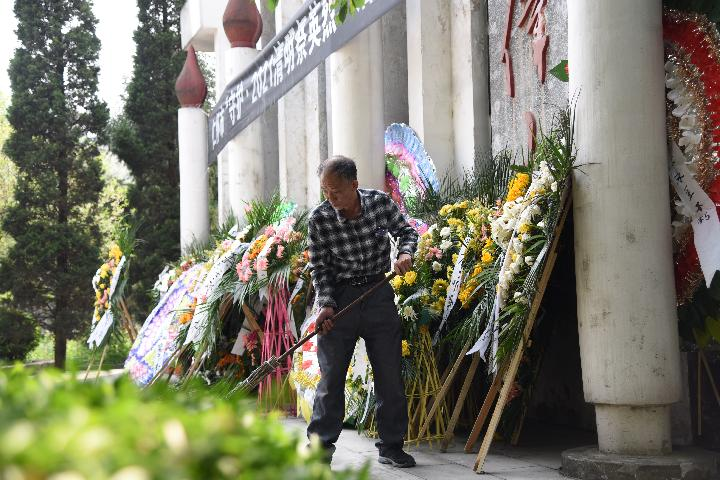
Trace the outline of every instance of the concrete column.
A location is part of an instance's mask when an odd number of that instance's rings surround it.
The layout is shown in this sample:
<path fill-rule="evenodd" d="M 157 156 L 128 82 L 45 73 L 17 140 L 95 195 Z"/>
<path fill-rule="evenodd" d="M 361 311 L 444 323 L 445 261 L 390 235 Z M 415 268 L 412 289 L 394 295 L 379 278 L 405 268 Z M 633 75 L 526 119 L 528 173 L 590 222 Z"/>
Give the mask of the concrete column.
<path fill-rule="evenodd" d="M 340 154 L 350 157 L 357 162 L 360 187 L 382 189 L 384 185 L 384 135 L 383 112 L 383 79 L 382 64 L 378 61 L 382 54 L 382 33 L 380 23 L 376 22 L 330 56 L 330 69 L 332 154 Z"/>
<path fill-rule="evenodd" d="M 218 216 L 217 221 L 219 226 L 223 224 L 231 212 L 228 188 L 229 184 L 229 176 L 228 149 L 227 148 L 218 153 L 217 160 L 218 202 L 217 208 Z M 216 75 L 216 95 L 215 102 L 219 99 L 225 89 L 226 83 L 225 65 L 226 61 L 225 58 L 230 47 L 229 42 L 222 28 L 218 28 L 215 34 L 214 47 L 216 54 L 216 67 L 215 71 Z M 221 19 L 224 7 L 218 11 Z"/>
<path fill-rule="evenodd" d="M 408 95 L 407 28 L 405 3 L 401 2 L 398 6 L 389 11 L 381 18 L 382 32 L 383 93 L 384 113 L 384 122 L 385 128 L 392 123 L 402 123 L 409 124 Z"/>
<path fill-rule="evenodd" d="M 279 141 L 278 118 L 278 104 L 272 104 L 265 111 L 260 118 L 262 141 L 262 154 L 264 169 L 264 175 L 263 196 L 268 197 L 279 190 Z M 258 47 L 261 50 L 275 37 L 276 33 L 275 22 L 275 13 L 268 5 L 267 0 L 256 0 L 256 4 L 263 20 L 263 28 Z M 278 9 L 284 0 L 278 3 Z"/>
<path fill-rule="evenodd" d="M 669 405 L 680 398 L 679 352 L 672 263 L 666 145 L 662 26 L 662 2 L 656 0 L 620 1 L 573 0 L 568 3 L 570 93 L 577 96 L 577 136 L 578 162 L 584 169 L 574 177 L 574 212 L 578 315 L 584 391 L 586 400 L 596 405 L 599 448 L 602 453 L 653 455 L 669 453 L 671 449 Z"/>
<path fill-rule="evenodd" d="M 452 95 L 454 171 L 455 177 L 460 178 L 465 172 L 473 169 L 476 156 L 490 151 L 489 80 L 487 3 L 474 0 L 451 0 L 451 25 Z"/>
<path fill-rule="evenodd" d="M 307 150 L 306 139 L 308 132 L 305 121 L 306 105 L 305 80 L 302 80 L 278 101 L 278 135 L 279 157 L 279 186 L 280 194 L 303 207 L 307 206 L 308 194 L 306 181 L 309 177 L 307 169 Z M 276 29 L 281 30 L 292 18 L 303 5 L 303 0 L 282 0 L 275 9 Z"/>
<path fill-rule="evenodd" d="M 263 142 L 261 117 L 254 121 L 226 145 L 225 149 L 228 153 L 228 194 L 230 210 L 237 218 L 242 218 L 244 214 L 244 206 L 251 201 L 265 197 L 265 166 L 263 160 Z M 229 49 L 225 56 L 225 75 L 228 84 L 243 71 L 258 56 L 258 50 L 254 48 L 238 47 Z"/>
<path fill-rule="evenodd" d="M 417 133 L 434 162 L 440 179 L 452 169 L 454 152 L 453 139 L 452 59 L 451 50 L 451 27 L 450 0 L 407 0 L 406 5 L 407 30 L 408 90 L 409 115 L 410 125 Z"/>
<path fill-rule="evenodd" d="M 307 188 L 306 205 L 310 208 L 318 204 L 321 199 L 320 181 L 317 175 L 319 163 L 328 157 L 328 125 L 326 95 L 327 88 L 325 63 L 324 62 L 304 79 L 305 106 L 306 150 L 306 184 Z"/>
<path fill-rule="evenodd" d="M 191 107 L 179 108 L 178 115 L 178 125 L 179 133 L 178 138 L 180 186 L 180 216 L 181 250 L 184 255 L 188 249 L 194 242 L 206 243 L 209 238 L 209 198 L 208 194 L 207 145 L 207 116 L 201 108 Z"/>

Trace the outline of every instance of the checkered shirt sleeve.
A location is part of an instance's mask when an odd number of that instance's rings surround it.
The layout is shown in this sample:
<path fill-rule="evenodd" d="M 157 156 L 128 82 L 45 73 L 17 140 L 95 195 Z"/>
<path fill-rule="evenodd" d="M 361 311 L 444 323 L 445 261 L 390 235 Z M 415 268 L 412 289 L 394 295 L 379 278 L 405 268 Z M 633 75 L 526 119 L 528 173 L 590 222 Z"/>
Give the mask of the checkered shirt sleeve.
<path fill-rule="evenodd" d="M 390 268 L 390 244 L 388 233 L 397 239 L 398 252 L 413 255 L 417 245 L 418 237 L 417 232 L 409 224 L 397 205 L 388 195 L 380 191 L 359 189 L 362 211 L 360 217 L 353 219 L 342 219 L 328 202 L 324 202 L 314 209 L 309 218 L 309 248 L 310 262 L 313 269 L 313 280 L 320 306 L 338 307 L 335 300 L 335 286 L 338 281 L 350 278 L 388 272 Z"/>

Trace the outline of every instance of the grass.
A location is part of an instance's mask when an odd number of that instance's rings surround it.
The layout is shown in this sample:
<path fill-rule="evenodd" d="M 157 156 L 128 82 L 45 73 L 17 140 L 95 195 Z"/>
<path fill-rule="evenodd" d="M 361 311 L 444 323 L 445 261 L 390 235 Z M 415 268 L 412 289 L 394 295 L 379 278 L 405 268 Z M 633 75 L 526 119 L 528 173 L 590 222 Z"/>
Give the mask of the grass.
<path fill-rule="evenodd" d="M 93 369 L 96 369 L 101 353 L 101 349 L 94 351 L 89 349 L 84 339 L 72 340 L 67 342 L 67 358 L 66 365 L 67 369 L 84 370 L 94 355 L 93 364 Z M 129 339 L 123 335 L 122 342 L 116 338 L 111 342 L 103 362 L 102 370 L 106 370 L 118 368 L 122 368 L 130 350 L 131 346 Z M 27 355 L 25 362 L 43 361 L 54 361 L 54 336 L 48 332 L 43 332 L 38 346 Z"/>

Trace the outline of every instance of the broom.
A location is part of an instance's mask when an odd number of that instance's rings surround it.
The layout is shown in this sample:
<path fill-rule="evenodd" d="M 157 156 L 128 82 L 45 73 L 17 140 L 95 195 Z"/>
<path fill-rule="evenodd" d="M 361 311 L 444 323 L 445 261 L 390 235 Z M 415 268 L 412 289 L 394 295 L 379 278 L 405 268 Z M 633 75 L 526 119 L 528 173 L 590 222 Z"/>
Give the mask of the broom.
<path fill-rule="evenodd" d="M 318 334 L 319 330 L 317 329 L 299 341 L 287 351 L 279 357 L 272 356 L 249 375 L 244 381 L 240 383 L 228 394 L 231 395 L 238 391 L 247 393 L 259 385 L 265 377 L 269 375 L 276 369 L 291 355 L 306 342 Z M 394 272 L 393 273 L 377 283 L 355 300 L 330 318 L 334 321 L 341 317 L 370 295 L 380 287 L 394 278 L 398 274 Z"/>

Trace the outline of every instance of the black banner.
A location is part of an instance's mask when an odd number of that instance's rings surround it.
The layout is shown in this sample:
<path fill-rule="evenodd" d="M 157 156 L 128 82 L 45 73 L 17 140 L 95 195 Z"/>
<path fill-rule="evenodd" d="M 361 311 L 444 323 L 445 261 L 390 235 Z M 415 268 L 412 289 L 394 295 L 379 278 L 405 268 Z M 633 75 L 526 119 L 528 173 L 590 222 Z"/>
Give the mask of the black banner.
<path fill-rule="evenodd" d="M 320 64 L 323 60 L 373 23 L 403 0 L 366 0 L 365 6 L 353 15 L 348 15 L 342 24 L 336 25 L 334 11 L 330 6 L 333 0 L 315 0 L 307 3 L 279 34 L 262 50 L 252 64 L 227 86 L 211 113 L 209 118 L 208 141 L 209 163 L 213 163 L 225 145 Z"/>

